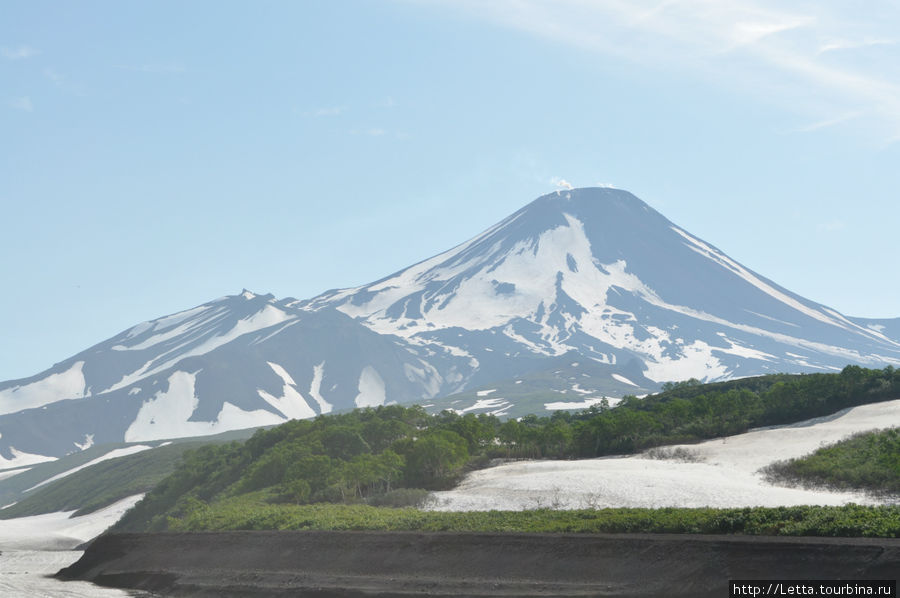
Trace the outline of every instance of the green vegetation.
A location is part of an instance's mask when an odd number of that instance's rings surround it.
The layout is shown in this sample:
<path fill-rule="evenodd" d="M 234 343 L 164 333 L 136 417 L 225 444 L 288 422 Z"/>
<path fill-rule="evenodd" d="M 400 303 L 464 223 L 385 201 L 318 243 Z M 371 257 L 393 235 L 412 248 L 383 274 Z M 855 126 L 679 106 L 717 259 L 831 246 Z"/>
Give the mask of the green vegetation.
<path fill-rule="evenodd" d="M 196 442 L 170 445 L 101 462 L 51 483 L 11 506 L 0 511 L 0 520 L 52 512 L 76 510 L 75 516 L 86 514 L 107 506 L 123 498 L 147 492 L 174 471 L 184 451 L 197 447 Z"/>
<path fill-rule="evenodd" d="M 249 530 L 275 529 L 280 530 L 339 530 L 576 533 L 662 533 L 900 537 L 900 506 L 869 507 L 854 505 L 835 507 L 795 507 L 716 509 L 688 509 L 684 508 L 638 509 L 631 508 L 560 511 L 545 509 L 526 511 L 456 512 L 428 512 L 410 508 L 397 509 L 379 508 L 363 505 L 272 505 L 259 495 L 245 495 L 210 505 L 197 501 L 179 519 L 172 519 L 170 529 L 178 531 Z"/>
<path fill-rule="evenodd" d="M 32 466 L 29 470 L 0 481 L 0 505 L 17 503 L 0 511 L 0 519 L 4 519 L 62 511 L 76 510 L 76 515 L 83 515 L 105 507 L 125 497 L 147 492 L 176 469 L 183 452 L 206 444 L 245 440 L 256 430 L 233 430 L 210 436 L 176 439 L 168 442 L 156 441 L 145 443 L 123 443 L 98 445 L 53 461 Z M 135 454 L 120 457 L 92 465 L 53 482 L 42 484 L 56 475 L 81 467 L 113 450 L 136 445 L 150 445 L 154 448 Z"/>
<path fill-rule="evenodd" d="M 531 415 L 503 422 L 491 415 L 460 415 L 447 411 L 432 417 L 420 407 L 389 406 L 290 422 L 269 430 L 259 430 L 247 442 L 203 447 L 185 454 L 182 464 L 119 522 L 116 529 L 137 531 L 177 528 L 204 509 L 241 501 L 244 496 L 255 496 L 260 514 L 291 512 L 272 505 L 305 505 L 321 503 L 408 505 L 421 499 L 427 490 L 450 488 L 466 470 L 487 465 L 492 458 L 574 458 L 629 453 L 652 447 L 739 433 L 752 427 L 790 423 L 835 412 L 847 407 L 900 397 L 900 373 L 890 367 L 872 371 L 849 365 L 840 374 L 774 375 L 703 385 L 696 381 L 667 385 L 661 393 L 641 399 L 627 397 L 614 409 L 595 407 L 579 413 L 557 412 L 547 419 Z"/>
<path fill-rule="evenodd" d="M 805 457 L 775 463 L 764 469 L 770 481 L 836 489 L 848 488 L 866 490 L 879 495 L 900 495 L 900 427 L 878 431 L 855 434 L 837 443 L 819 449 Z"/>

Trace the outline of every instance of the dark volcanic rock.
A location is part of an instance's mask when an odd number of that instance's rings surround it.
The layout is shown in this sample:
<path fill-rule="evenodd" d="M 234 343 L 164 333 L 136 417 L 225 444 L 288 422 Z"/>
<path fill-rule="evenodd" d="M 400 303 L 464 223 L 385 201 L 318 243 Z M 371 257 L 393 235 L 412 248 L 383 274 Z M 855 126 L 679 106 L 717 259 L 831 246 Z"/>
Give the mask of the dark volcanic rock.
<path fill-rule="evenodd" d="M 784 538 L 747 536 L 506 534 L 381 532 L 224 532 L 212 533 L 111 534 L 97 539 L 80 560 L 57 575 L 64 579 L 80 579 L 111 586 L 155 591 L 170 596 L 485 596 L 666 596 L 727 597 L 729 579 L 895 579 L 900 571 L 900 539 L 818 538 Z"/>

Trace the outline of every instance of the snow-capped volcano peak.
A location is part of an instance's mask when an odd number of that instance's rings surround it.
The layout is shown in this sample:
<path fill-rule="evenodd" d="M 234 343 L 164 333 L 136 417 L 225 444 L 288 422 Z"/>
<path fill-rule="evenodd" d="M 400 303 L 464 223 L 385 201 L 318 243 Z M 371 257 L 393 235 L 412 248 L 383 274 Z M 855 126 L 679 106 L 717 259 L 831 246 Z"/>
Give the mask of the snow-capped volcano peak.
<path fill-rule="evenodd" d="M 900 320 L 853 319 L 799 296 L 762 277 L 674 223 L 628 192 L 610 188 L 565 189 L 545 195 L 464 243 L 368 285 L 330 292 L 306 301 L 257 294 L 248 290 L 170 315 L 143 322 L 28 379 L 0 382 L 0 467 L 58 456 L 94 443 L 132 441 L 211 434 L 225 430 L 271 424 L 352 407 L 427 401 L 480 388 L 501 389 L 504 396 L 473 394 L 476 404 L 502 414 L 517 400 L 542 397 L 540 405 L 588 406 L 601 397 L 651 391 L 668 380 L 716 379 L 765 373 L 840 370 L 849 363 L 877 366 L 900 365 Z"/>
<path fill-rule="evenodd" d="M 467 242 L 367 286 L 327 293 L 305 304 L 307 310 L 331 305 L 379 332 L 459 351 L 464 344 L 448 337 L 447 330 L 484 331 L 501 334 L 531 353 L 556 356 L 574 350 L 608 363 L 638 356 L 647 366 L 647 377 L 657 381 L 687 377 L 685 373 L 706 380 L 744 373 L 746 358 L 756 360 L 757 369 L 785 369 L 784 363 L 836 367 L 850 360 L 861 361 L 878 346 L 872 364 L 898 359 L 900 345 L 869 328 L 855 324 L 834 311 L 793 294 L 744 267 L 713 246 L 687 233 L 630 193 L 612 188 L 567 189 L 545 195 Z"/>

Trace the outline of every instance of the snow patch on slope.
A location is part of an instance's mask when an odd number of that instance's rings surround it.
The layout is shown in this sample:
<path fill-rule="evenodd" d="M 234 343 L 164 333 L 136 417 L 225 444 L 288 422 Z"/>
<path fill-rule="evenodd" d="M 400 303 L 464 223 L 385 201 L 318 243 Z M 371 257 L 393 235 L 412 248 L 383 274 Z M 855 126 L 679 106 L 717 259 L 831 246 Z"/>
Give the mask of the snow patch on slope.
<path fill-rule="evenodd" d="M 81 544 L 97 536 L 119 520 L 125 512 L 136 504 L 144 496 L 141 494 L 125 498 L 105 508 L 80 517 L 72 517 L 73 511 L 60 512 L 5 520 L 0 520 L 0 550 L 5 551 L 34 550 L 72 550 Z"/>
<path fill-rule="evenodd" d="M 84 440 L 82 443 L 74 442 L 73 443 L 80 451 L 84 451 L 91 447 L 94 443 L 94 434 L 84 434 Z"/>
<path fill-rule="evenodd" d="M 371 366 L 366 366 L 362 371 L 359 379 L 358 388 L 359 393 L 354 400 L 357 407 L 375 407 L 385 404 L 386 394 L 385 386 L 381 377 L 375 369 Z"/>
<path fill-rule="evenodd" d="M 125 432 L 124 441 L 129 442 L 147 441 L 170 438 L 211 435 L 230 430 L 279 424 L 286 419 L 266 410 L 246 411 L 228 402 L 224 403 L 215 421 L 188 421 L 200 402 L 195 393 L 196 373 L 177 371 L 170 376 L 168 390 L 155 393 L 154 397 L 143 403 L 135 420 Z"/>
<path fill-rule="evenodd" d="M 176 353 L 183 345 L 169 350 L 165 354 L 177 354 L 173 358 L 154 366 L 158 359 L 149 361 L 136 371 L 126 375 L 117 383 L 105 390 L 110 391 L 125 387 L 143 378 L 165 370 L 173 366 L 183 359 L 208 353 L 246 334 L 267 328 L 295 318 L 272 305 L 268 304 L 251 316 L 238 321 L 230 330 L 223 334 L 213 336 L 199 345 L 181 353 Z"/>
<path fill-rule="evenodd" d="M 58 458 L 49 456 L 27 453 L 18 450 L 10 445 L 9 450 L 13 458 L 7 459 L 0 455 L 0 470 L 23 467 L 56 460 Z"/>
<path fill-rule="evenodd" d="M 321 386 L 324 376 L 325 361 L 313 367 L 313 375 L 310 387 L 309 394 L 318 404 L 320 409 L 320 413 L 326 414 L 331 412 L 333 407 L 332 404 L 325 400 L 321 394 Z"/>
<path fill-rule="evenodd" d="M 228 312 L 227 308 L 221 307 L 211 310 L 202 318 L 175 325 L 206 310 L 206 308 L 200 307 L 158 320 L 153 324 L 152 329 L 162 331 L 169 327 L 169 330 L 152 336 L 139 343 L 132 345 L 116 345 L 110 348 L 117 351 L 138 351 L 148 349 L 175 338 L 181 337 L 186 335 L 201 336 L 205 327 L 227 317 Z M 165 325 L 160 324 L 170 318 L 173 319 Z"/>
<path fill-rule="evenodd" d="M 580 401 L 569 402 L 561 401 L 545 403 L 544 408 L 551 411 L 558 410 L 565 410 L 586 409 L 592 406 L 601 404 L 605 397 L 594 397 L 592 398 L 585 398 L 584 400 Z M 619 399 L 607 399 L 609 406 L 613 406 L 621 400 Z"/>
<path fill-rule="evenodd" d="M 282 396 L 276 397 L 261 389 L 258 390 L 259 396 L 289 419 L 308 419 L 316 416 L 315 412 L 309 405 L 306 400 L 296 388 L 296 383 L 286 370 L 278 364 L 271 362 L 266 362 L 283 381 Z"/>
<path fill-rule="evenodd" d="M 478 399 L 475 403 L 468 407 L 463 409 L 447 409 L 461 415 L 470 412 L 490 409 L 489 414 L 500 415 L 504 413 L 511 405 L 505 398 L 490 398 L 488 399 Z"/>
<path fill-rule="evenodd" d="M 6 479 L 25 472 L 31 469 L 28 467 L 22 467 L 24 468 L 10 470 L 0 471 L 0 480 Z"/>
<path fill-rule="evenodd" d="M 41 406 L 65 399 L 76 399 L 85 397 L 85 379 L 82 371 L 85 361 L 77 361 L 70 368 L 63 372 L 51 374 L 37 381 L 21 386 L 17 386 L 0 391 L 0 414 L 12 413 L 27 409 Z"/>
<path fill-rule="evenodd" d="M 639 386 L 624 376 L 614 373 L 610 375 L 618 381 L 632 386 L 638 387 Z"/>
<path fill-rule="evenodd" d="M 68 476 L 93 465 L 109 460 L 138 453 L 153 448 L 148 445 L 134 445 L 132 446 L 112 450 L 105 454 L 88 462 L 53 476 L 25 490 L 26 493 L 48 484 Z"/>

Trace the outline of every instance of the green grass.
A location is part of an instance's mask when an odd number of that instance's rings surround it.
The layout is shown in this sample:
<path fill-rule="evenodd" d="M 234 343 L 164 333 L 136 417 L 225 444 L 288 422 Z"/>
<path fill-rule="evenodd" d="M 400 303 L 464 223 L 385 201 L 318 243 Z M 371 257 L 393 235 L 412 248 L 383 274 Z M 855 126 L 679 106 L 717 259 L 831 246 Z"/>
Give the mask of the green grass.
<path fill-rule="evenodd" d="M 877 537 L 900 537 L 900 506 L 780 507 L 773 508 L 693 509 L 682 508 L 640 509 L 630 508 L 559 511 L 544 509 L 525 511 L 453 512 L 428 512 L 410 508 L 394 509 L 361 505 L 318 504 L 306 505 L 279 505 L 267 503 L 265 492 L 218 501 L 211 506 L 196 500 L 182 518 L 169 518 L 169 530 L 178 531 L 268 530 L 350 530 L 448 532 L 601 533 L 654 533 Z"/>
<path fill-rule="evenodd" d="M 853 489 L 864 490 L 877 495 L 900 495 L 900 427 L 884 430 L 855 434 L 839 442 L 819 449 L 807 456 L 775 463 L 765 469 L 770 481 L 834 489 Z"/>
<path fill-rule="evenodd" d="M 100 509 L 126 497 L 147 492 L 174 471 L 184 451 L 199 446 L 193 443 L 179 443 L 105 461 L 79 471 L 50 484 L 0 512 L 0 518 L 6 519 L 52 512 L 76 510 L 76 516 L 86 514 Z"/>
<path fill-rule="evenodd" d="M 83 515 L 100 509 L 128 496 L 148 492 L 159 482 L 175 470 L 184 452 L 206 444 L 217 444 L 249 438 L 256 429 L 230 431 L 212 436 L 176 439 L 161 447 L 161 440 L 144 443 L 119 443 L 99 445 L 61 458 L 56 461 L 39 464 L 20 474 L 0 481 L 0 505 L 16 502 L 13 506 L 0 510 L 0 519 L 4 519 L 62 511 L 76 510 L 76 515 Z M 82 465 L 115 449 L 124 448 L 136 444 L 149 444 L 155 448 L 102 462 L 30 491 L 32 487 L 58 474 Z"/>

